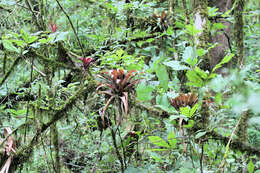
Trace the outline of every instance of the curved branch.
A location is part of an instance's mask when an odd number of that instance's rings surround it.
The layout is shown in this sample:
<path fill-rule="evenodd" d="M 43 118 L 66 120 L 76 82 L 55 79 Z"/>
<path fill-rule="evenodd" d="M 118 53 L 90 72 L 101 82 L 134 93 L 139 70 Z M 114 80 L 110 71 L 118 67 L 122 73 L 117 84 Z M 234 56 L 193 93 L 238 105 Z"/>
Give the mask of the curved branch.
<path fill-rule="evenodd" d="M 14 68 L 18 63 L 22 57 L 20 56 L 18 57 L 17 57 L 11 66 L 7 73 L 5 74 L 0 83 L 0 88 L 2 85 L 6 80 L 9 76 L 13 70 Z"/>
<path fill-rule="evenodd" d="M 71 109 L 74 104 L 76 103 L 77 99 L 81 97 L 85 93 L 90 91 L 94 91 L 96 86 L 96 83 L 91 79 L 86 78 L 86 79 L 83 80 L 86 81 L 88 80 L 90 82 L 86 85 L 88 86 L 83 85 L 75 92 L 61 108 L 57 110 L 53 116 L 53 118 L 47 123 L 42 125 L 37 131 L 34 136 L 28 144 L 24 146 L 22 146 L 20 150 L 18 150 L 16 155 L 14 155 L 13 160 L 11 167 L 12 170 L 16 170 L 17 169 L 19 165 L 21 165 L 27 161 L 31 156 L 33 152 L 34 148 L 34 146 L 38 143 L 39 139 L 39 138 L 43 132 L 44 132 L 52 125 L 63 118 L 67 115 L 66 112 Z"/>
<path fill-rule="evenodd" d="M 57 3 L 60 8 L 66 16 L 69 21 L 70 24 L 72 28 L 77 40 L 82 52 L 82 56 L 85 56 L 84 50 L 82 45 L 80 41 L 76 31 L 72 22 L 70 18 L 64 9 L 61 5 L 58 0 L 56 0 Z"/>

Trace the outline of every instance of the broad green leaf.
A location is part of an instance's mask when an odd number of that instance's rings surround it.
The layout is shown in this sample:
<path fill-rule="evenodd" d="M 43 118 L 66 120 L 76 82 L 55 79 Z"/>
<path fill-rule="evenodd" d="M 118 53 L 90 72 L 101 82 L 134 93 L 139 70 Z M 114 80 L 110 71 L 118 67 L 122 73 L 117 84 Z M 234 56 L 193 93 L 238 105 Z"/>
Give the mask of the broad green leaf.
<path fill-rule="evenodd" d="M 200 32 L 202 32 L 200 30 L 196 29 L 197 28 L 193 25 L 190 24 L 186 25 L 186 32 L 192 36 L 194 36 L 198 34 Z"/>
<path fill-rule="evenodd" d="M 190 117 L 190 109 L 187 105 L 186 107 L 180 107 L 180 111 L 182 115 L 185 115 L 186 117 Z"/>
<path fill-rule="evenodd" d="M 192 67 L 194 67 L 198 62 L 198 58 L 189 58 L 186 60 L 186 64 L 187 63 Z"/>
<path fill-rule="evenodd" d="M 201 48 L 200 49 L 196 49 L 196 52 L 198 56 L 203 56 L 206 52 L 207 51 Z"/>
<path fill-rule="evenodd" d="M 248 172 L 250 173 L 254 173 L 254 167 L 255 167 L 251 159 L 250 162 L 248 164 Z"/>
<path fill-rule="evenodd" d="M 168 89 L 168 85 L 169 79 L 167 70 L 165 66 L 160 64 L 157 64 L 155 71 L 158 78 L 160 82 L 160 86 L 164 88 L 166 90 Z"/>
<path fill-rule="evenodd" d="M 190 82 L 186 83 L 187 85 L 197 87 L 202 87 L 203 85 L 203 81 L 195 71 L 188 71 L 186 74 L 187 77 L 189 81 Z"/>
<path fill-rule="evenodd" d="M 137 87 L 136 89 L 137 93 L 137 98 L 142 101 L 147 101 L 152 99 L 153 98 L 152 95 L 153 89 L 154 91 L 153 87 L 149 86 L 150 85 L 146 86 L 144 83 L 140 83 Z"/>
<path fill-rule="evenodd" d="M 176 136 L 172 130 L 168 135 L 168 141 L 170 145 L 171 148 L 175 148 L 176 146 L 177 141 Z"/>
<path fill-rule="evenodd" d="M 164 140 L 158 136 L 149 136 L 148 138 L 150 142 L 157 146 L 162 147 L 170 148 L 169 144 Z"/>
<path fill-rule="evenodd" d="M 11 40 L 11 42 L 16 44 L 18 46 L 23 47 L 27 45 L 23 40 Z"/>
<path fill-rule="evenodd" d="M 177 71 L 180 70 L 187 70 L 190 68 L 184 65 L 182 65 L 181 66 L 180 61 L 173 61 L 175 60 L 171 61 L 162 63 L 167 66 L 172 68 L 172 69 Z"/>
<path fill-rule="evenodd" d="M 170 105 L 170 104 L 168 100 L 167 94 L 165 94 L 161 96 L 161 95 L 156 96 L 156 103 L 157 105 L 161 105 L 167 107 L 171 106 Z"/>
<path fill-rule="evenodd" d="M 186 61 L 190 58 L 192 60 L 195 58 L 197 58 L 197 54 L 194 48 L 190 46 L 188 47 L 186 47 L 183 53 L 182 59 L 186 62 L 189 63 Z"/>
<path fill-rule="evenodd" d="M 37 40 L 39 38 L 36 36 L 33 36 L 29 37 L 27 44 L 28 42 L 29 44 Z"/>
<path fill-rule="evenodd" d="M 215 100 L 218 105 L 221 105 L 222 103 L 222 93 L 217 93 L 215 97 Z"/>
<path fill-rule="evenodd" d="M 25 32 L 22 28 L 20 32 L 21 32 L 21 35 L 23 39 L 27 44 L 29 40 L 29 35 L 26 31 Z"/>
<path fill-rule="evenodd" d="M 195 137 L 195 139 L 198 139 L 203 136 L 208 132 L 205 131 L 201 131 L 203 132 L 198 132 Z"/>
<path fill-rule="evenodd" d="M 202 79 L 206 79 L 208 75 L 205 71 L 202 70 L 198 67 L 196 67 L 195 70 L 196 73 L 199 74 Z"/>
<path fill-rule="evenodd" d="M 195 104 L 191 109 L 190 111 L 190 115 L 188 116 L 192 117 L 198 108 L 199 106 L 199 104 Z"/>
<path fill-rule="evenodd" d="M 150 152 L 151 157 L 155 160 L 161 163 L 162 162 L 164 161 L 162 160 L 160 155 L 154 152 Z"/>
<path fill-rule="evenodd" d="M 168 27 L 168 28 L 166 32 L 167 35 L 173 35 L 174 34 L 173 29 L 172 27 Z"/>
<path fill-rule="evenodd" d="M 194 126 L 195 122 L 194 120 L 188 120 L 188 124 L 184 124 L 183 127 L 186 128 L 192 128 Z"/>
<path fill-rule="evenodd" d="M 212 27 L 212 29 L 218 30 L 221 29 L 225 29 L 226 27 L 227 26 L 221 23 L 214 23 Z"/>
<path fill-rule="evenodd" d="M 2 40 L 2 41 L 4 48 L 8 50 L 9 51 L 13 52 L 20 53 L 19 49 L 14 46 L 11 41 L 7 40 Z"/>
<path fill-rule="evenodd" d="M 235 54 L 230 53 L 232 54 L 227 54 L 221 61 L 221 62 L 216 65 L 213 69 L 212 72 L 213 72 L 219 68 L 222 67 L 223 64 L 227 63 L 231 60 L 234 55 Z"/>
<path fill-rule="evenodd" d="M 218 8 L 214 7 L 208 7 L 208 16 L 212 17 L 217 15 L 219 12 L 218 13 Z"/>

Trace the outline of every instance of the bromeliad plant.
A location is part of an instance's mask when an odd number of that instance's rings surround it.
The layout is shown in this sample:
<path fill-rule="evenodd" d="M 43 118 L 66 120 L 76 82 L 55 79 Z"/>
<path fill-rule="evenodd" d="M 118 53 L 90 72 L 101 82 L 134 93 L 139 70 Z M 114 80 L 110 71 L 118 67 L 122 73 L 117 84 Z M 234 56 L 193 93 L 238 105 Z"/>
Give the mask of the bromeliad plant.
<path fill-rule="evenodd" d="M 102 118 L 102 119 L 104 123 L 104 116 L 105 112 L 108 107 L 112 102 L 114 99 L 118 100 L 119 105 L 118 106 L 118 117 L 115 119 L 120 121 L 116 123 L 120 124 L 122 119 L 122 114 L 127 115 L 128 113 L 128 96 L 130 92 L 134 90 L 134 85 L 138 83 L 141 80 L 134 77 L 138 74 L 135 69 L 129 72 L 128 72 L 122 69 L 114 69 L 114 70 L 107 72 L 102 73 L 104 74 L 99 75 L 103 81 L 103 82 L 99 84 L 96 90 L 100 90 L 101 88 L 105 88 L 107 89 L 99 92 L 108 96 L 110 96 L 103 109 Z"/>
<path fill-rule="evenodd" d="M 172 106 L 183 115 L 189 118 L 191 118 L 194 114 L 198 107 L 198 104 L 196 104 L 198 100 L 198 95 L 193 93 L 188 93 L 186 94 L 180 93 L 178 97 L 174 98 L 169 100 Z M 182 131 L 182 136 L 184 136 L 184 131 L 183 126 L 184 122 L 185 122 L 183 117 L 180 117 L 179 120 L 179 133 L 181 134 Z M 184 152 L 186 152 L 186 147 L 185 142 L 183 137 L 182 139 L 182 143 L 184 148 Z M 185 123 L 188 123 L 187 127 L 192 125 L 193 120 L 189 121 Z"/>

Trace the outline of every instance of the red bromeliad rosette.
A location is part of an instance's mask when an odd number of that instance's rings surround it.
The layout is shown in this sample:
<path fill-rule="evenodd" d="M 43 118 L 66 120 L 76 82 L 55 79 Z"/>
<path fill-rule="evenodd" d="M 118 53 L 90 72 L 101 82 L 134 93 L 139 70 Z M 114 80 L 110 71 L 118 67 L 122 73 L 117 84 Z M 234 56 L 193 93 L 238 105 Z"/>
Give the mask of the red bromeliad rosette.
<path fill-rule="evenodd" d="M 135 77 L 138 73 L 137 74 L 136 70 L 132 70 L 129 72 L 125 71 L 127 70 L 119 69 L 114 69 L 114 70 L 100 74 L 99 76 L 103 81 L 98 86 L 96 90 L 101 90 L 99 89 L 103 88 L 107 89 L 99 92 L 100 93 L 109 96 L 109 99 L 103 109 L 102 117 L 103 123 L 104 121 L 104 115 L 107 108 L 110 104 L 116 97 L 121 99 L 121 104 L 122 110 L 127 116 L 128 110 L 128 94 L 135 88 L 133 88 L 135 84 L 136 84 L 140 81 L 140 77 L 139 79 L 135 79 Z"/>
<path fill-rule="evenodd" d="M 92 63 L 96 60 L 90 57 L 85 58 L 83 57 L 78 58 L 82 61 L 84 69 L 87 69 L 91 64 Z"/>

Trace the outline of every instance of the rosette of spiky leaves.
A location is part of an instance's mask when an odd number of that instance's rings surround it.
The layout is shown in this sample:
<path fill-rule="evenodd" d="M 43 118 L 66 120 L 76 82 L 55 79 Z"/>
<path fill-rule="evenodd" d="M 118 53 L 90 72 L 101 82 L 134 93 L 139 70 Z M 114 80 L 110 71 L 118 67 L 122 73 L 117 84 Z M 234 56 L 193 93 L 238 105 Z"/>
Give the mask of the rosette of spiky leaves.
<path fill-rule="evenodd" d="M 104 120 L 104 115 L 106 110 L 109 105 L 114 99 L 115 97 L 120 98 L 122 111 L 127 115 L 128 111 L 128 95 L 133 89 L 134 85 L 138 83 L 141 79 L 135 79 L 135 77 L 138 73 L 134 70 L 128 72 L 122 69 L 115 69 L 109 72 L 104 72 L 103 74 L 99 75 L 103 81 L 104 82 L 100 83 L 96 90 L 100 90 L 101 88 L 105 88 L 107 89 L 99 92 L 102 94 L 109 95 L 109 99 L 103 109 L 102 118 L 103 122 Z"/>
<path fill-rule="evenodd" d="M 179 111 L 181 107 L 184 107 L 189 106 L 191 108 L 197 103 L 198 99 L 198 95 L 193 93 L 188 93 L 186 94 L 180 93 L 178 97 L 176 97 L 173 99 L 169 99 L 170 102 L 173 107 L 178 111 Z M 184 117 L 180 117 L 179 120 L 179 133 L 183 135 L 184 137 L 184 131 L 182 126 L 183 124 L 187 124 L 189 123 L 182 118 Z M 183 137 L 182 142 L 184 148 L 184 152 L 186 152 L 186 147 L 185 142 Z"/>
<path fill-rule="evenodd" d="M 180 107 L 184 107 L 188 106 L 192 107 L 197 103 L 198 99 L 198 95 L 193 93 L 188 93 L 186 94 L 180 93 L 179 96 L 174 98 L 175 99 L 170 99 L 170 102 L 173 107 L 177 110 L 179 111 Z"/>

